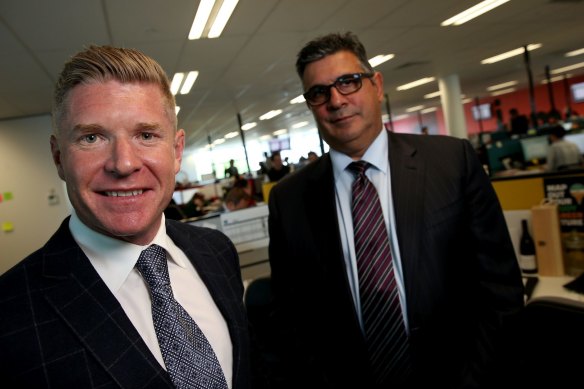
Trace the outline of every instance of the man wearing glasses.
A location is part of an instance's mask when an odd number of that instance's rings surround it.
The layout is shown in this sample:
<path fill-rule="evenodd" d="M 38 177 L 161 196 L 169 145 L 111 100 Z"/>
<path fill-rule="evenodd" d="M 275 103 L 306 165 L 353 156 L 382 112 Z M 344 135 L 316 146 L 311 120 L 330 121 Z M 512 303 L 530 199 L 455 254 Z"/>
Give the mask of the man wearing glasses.
<path fill-rule="evenodd" d="M 469 141 L 444 136 L 422 137 L 412 134 L 396 134 L 385 130 L 381 118 L 381 104 L 384 94 L 382 74 L 374 71 L 368 62 L 364 47 L 355 35 L 347 33 L 323 36 L 308 43 L 298 54 L 296 66 L 305 91 L 304 97 L 331 152 L 274 186 L 269 199 L 270 257 L 276 310 L 274 316 L 283 374 L 277 378 L 277 387 L 360 388 L 413 387 L 482 387 L 497 380 L 503 323 L 521 309 L 523 304 L 522 280 L 500 205 Z"/>

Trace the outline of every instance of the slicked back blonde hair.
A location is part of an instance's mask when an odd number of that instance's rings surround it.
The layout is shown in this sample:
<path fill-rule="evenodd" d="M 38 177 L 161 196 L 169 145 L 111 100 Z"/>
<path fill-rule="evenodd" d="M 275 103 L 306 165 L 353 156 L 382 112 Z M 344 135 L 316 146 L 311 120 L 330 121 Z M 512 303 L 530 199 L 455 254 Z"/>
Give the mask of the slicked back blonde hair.
<path fill-rule="evenodd" d="M 80 84 L 101 83 L 114 80 L 124 83 L 152 83 L 158 85 L 166 101 L 166 109 L 175 131 L 177 127 L 177 121 L 175 111 L 175 99 L 170 90 L 170 82 L 164 70 L 154 59 L 135 49 L 118 48 L 110 46 L 99 46 L 91 45 L 86 49 L 76 54 L 65 64 L 54 89 L 52 114 L 53 122 L 53 130 L 57 134 L 62 123 L 68 112 L 68 106 L 67 97 L 72 89 Z"/>

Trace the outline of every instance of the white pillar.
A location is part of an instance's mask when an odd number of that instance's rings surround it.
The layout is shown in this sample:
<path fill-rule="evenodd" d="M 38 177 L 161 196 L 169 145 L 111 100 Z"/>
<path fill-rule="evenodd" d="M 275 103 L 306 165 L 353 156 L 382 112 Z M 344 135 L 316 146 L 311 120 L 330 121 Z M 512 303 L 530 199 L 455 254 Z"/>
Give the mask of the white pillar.
<path fill-rule="evenodd" d="M 441 101 L 444 115 L 447 134 L 450 135 L 461 138 L 468 138 L 468 133 L 465 121 L 461 95 L 462 95 L 458 75 L 454 74 L 439 79 L 439 88 L 441 95 Z"/>

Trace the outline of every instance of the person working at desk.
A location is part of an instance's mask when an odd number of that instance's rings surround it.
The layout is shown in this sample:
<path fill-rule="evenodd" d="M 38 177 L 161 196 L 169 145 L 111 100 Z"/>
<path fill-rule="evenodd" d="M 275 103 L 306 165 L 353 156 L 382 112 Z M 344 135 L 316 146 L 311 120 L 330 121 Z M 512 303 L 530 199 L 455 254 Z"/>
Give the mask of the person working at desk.
<path fill-rule="evenodd" d="M 65 65 L 56 84 L 53 109 L 54 132 L 50 140 L 52 155 L 60 178 L 65 181 L 73 210 L 46 244 L 0 277 L 0 383 L 9 388 L 97 388 L 114 387 L 137 388 L 249 388 L 249 343 L 239 263 L 235 248 L 225 235 L 214 230 L 194 227 L 164 218 L 163 211 L 172 197 L 184 147 L 184 130 L 177 130 L 175 103 L 165 71 L 153 59 L 136 50 L 101 46 L 92 46 L 72 57 Z"/>
<path fill-rule="evenodd" d="M 523 288 L 521 275 L 498 199 L 469 141 L 449 137 L 393 133 L 385 130 L 381 118 L 381 103 L 384 97 L 383 76 L 371 68 L 363 45 L 353 33 L 325 35 L 310 42 L 298 54 L 296 65 L 305 92 L 304 96 L 322 137 L 330 146 L 331 151 L 274 186 L 269 196 L 269 252 L 275 308 L 275 327 L 280 335 L 282 370 L 278 387 L 301 388 L 478 387 L 494 377 L 501 327 L 507 318 L 521 310 L 523 303 Z"/>
<path fill-rule="evenodd" d="M 551 144 L 548 150 L 546 161 L 546 171 L 556 171 L 574 168 L 580 168 L 584 167 L 584 160 L 581 151 L 577 145 L 564 139 L 566 131 L 562 125 L 555 125 L 551 130 L 549 138 Z"/>

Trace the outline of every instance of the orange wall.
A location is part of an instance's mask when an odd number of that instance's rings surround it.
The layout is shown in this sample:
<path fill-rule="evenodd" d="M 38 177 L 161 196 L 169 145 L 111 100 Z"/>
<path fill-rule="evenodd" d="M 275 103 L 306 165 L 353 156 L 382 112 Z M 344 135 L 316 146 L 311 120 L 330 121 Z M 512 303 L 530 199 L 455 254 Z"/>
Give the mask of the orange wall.
<path fill-rule="evenodd" d="M 492 104 L 497 98 L 500 102 L 499 110 L 501 110 L 504 124 L 509 124 L 509 109 L 516 108 L 520 113 L 530 117 L 531 113 L 531 107 L 529 93 L 529 89 L 527 88 L 495 97 L 479 97 L 479 104 L 487 103 Z M 423 124 L 428 126 L 431 134 L 447 134 L 443 111 L 439 108 L 437 111 L 422 115 L 422 120 Z M 542 111 L 547 112 L 551 109 L 550 104 L 547 85 L 543 84 L 534 85 L 535 107 L 537 112 Z M 420 129 L 417 114 L 412 114 L 407 118 L 393 122 L 394 132 L 419 133 Z M 567 107 L 566 98 L 566 92 L 564 86 L 564 80 L 553 82 L 552 85 L 555 106 L 563 115 Z M 479 123 L 473 119 L 471 108 L 475 104 L 473 96 L 473 102 L 463 105 L 468 135 L 480 132 Z M 493 118 L 482 121 L 483 131 L 493 131 L 497 129 L 497 125 L 495 113 L 493 111 Z M 584 103 L 576 103 L 571 99 L 571 109 L 579 114 L 584 116 Z M 568 79 L 568 87 L 574 83 L 584 82 L 584 75 L 579 75 Z"/>

